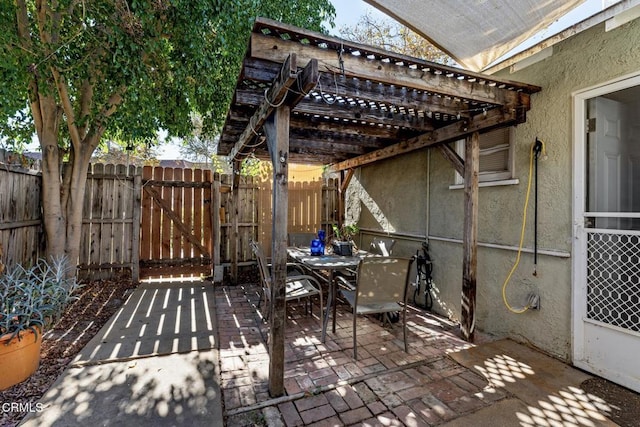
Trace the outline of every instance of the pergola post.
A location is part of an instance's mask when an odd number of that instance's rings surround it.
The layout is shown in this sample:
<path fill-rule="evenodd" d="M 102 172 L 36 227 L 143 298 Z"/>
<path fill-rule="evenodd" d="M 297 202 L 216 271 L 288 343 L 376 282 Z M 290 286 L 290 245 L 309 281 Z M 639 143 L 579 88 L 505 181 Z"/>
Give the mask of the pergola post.
<path fill-rule="evenodd" d="M 233 161 L 232 194 L 232 206 L 231 225 L 230 239 L 231 263 L 231 270 L 230 275 L 232 284 L 238 284 L 238 259 L 239 217 L 239 195 L 240 173 L 241 163 L 238 159 Z"/>
<path fill-rule="evenodd" d="M 469 342 L 474 342 L 475 320 L 476 292 L 477 262 L 477 238 L 478 206 L 479 160 L 479 135 L 476 131 L 466 140 L 465 147 L 464 172 L 464 220 L 463 243 L 463 276 L 461 313 L 462 317 L 461 328 L 463 338 Z"/>
<path fill-rule="evenodd" d="M 269 392 L 272 397 L 277 397 L 284 394 L 284 349 L 286 314 L 285 296 L 286 292 L 287 232 L 288 210 L 288 169 L 290 108 L 284 105 L 277 108 L 267 120 L 264 127 L 273 168 L 273 195 L 272 246 L 272 274 L 270 324 L 270 339 Z"/>
<path fill-rule="evenodd" d="M 212 276 L 214 281 L 221 281 L 223 276 L 222 271 L 222 267 L 220 264 L 221 229 L 221 223 L 224 219 L 220 217 L 221 200 L 220 187 L 221 189 L 220 174 L 215 172 L 213 175 L 213 181 L 211 185 L 211 213 L 212 229 L 214 233 L 213 238 L 211 251 L 212 259 Z"/>

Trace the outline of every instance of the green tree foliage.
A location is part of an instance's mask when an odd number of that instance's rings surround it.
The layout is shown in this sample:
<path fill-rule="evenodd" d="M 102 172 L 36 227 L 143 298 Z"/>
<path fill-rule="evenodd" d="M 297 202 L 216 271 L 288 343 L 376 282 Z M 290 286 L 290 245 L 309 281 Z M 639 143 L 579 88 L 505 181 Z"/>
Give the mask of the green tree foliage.
<path fill-rule="evenodd" d="M 368 13 L 360 17 L 355 27 L 350 27 L 344 26 L 339 29 L 340 36 L 345 39 L 360 43 L 379 47 L 394 52 L 443 64 L 454 65 L 454 61 L 446 54 L 433 45 L 427 40 L 411 30 L 391 19 L 376 19 Z"/>
<path fill-rule="evenodd" d="M 332 22 L 335 11 L 328 0 L 10 0 L 1 0 L 0 5 L 0 136 L 14 143 L 30 141 L 35 131 L 43 156 L 43 206 L 48 253 L 54 254 L 66 253 L 72 261 L 77 259 L 87 165 L 103 137 L 140 144 L 155 140 L 157 130 L 165 129 L 169 136 L 186 137 L 191 133 L 191 114 L 196 113 L 203 117 L 205 134 L 223 123 L 255 17 L 263 16 L 322 32 L 322 22 Z M 63 175 L 61 166 L 63 159 L 69 163 Z"/>

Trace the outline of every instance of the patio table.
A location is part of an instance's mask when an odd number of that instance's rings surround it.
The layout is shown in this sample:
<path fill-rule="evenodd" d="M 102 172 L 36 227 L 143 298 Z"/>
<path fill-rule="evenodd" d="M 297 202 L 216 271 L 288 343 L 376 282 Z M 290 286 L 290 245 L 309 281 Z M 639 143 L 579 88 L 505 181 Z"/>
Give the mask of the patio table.
<path fill-rule="evenodd" d="M 316 255 L 311 255 L 309 247 L 289 247 L 287 250 L 288 256 L 293 260 L 301 264 L 311 270 L 323 270 L 328 272 L 329 294 L 328 300 L 322 327 L 321 341 L 325 342 L 326 330 L 329 317 L 329 312 L 332 308 L 334 318 L 336 314 L 336 305 L 335 300 L 337 291 L 335 281 L 333 276 L 335 271 L 352 269 L 356 268 L 363 257 L 371 255 L 368 252 L 360 250 L 353 256 L 343 256 L 334 254 Z M 333 331 L 335 334 L 335 322 Z"/>

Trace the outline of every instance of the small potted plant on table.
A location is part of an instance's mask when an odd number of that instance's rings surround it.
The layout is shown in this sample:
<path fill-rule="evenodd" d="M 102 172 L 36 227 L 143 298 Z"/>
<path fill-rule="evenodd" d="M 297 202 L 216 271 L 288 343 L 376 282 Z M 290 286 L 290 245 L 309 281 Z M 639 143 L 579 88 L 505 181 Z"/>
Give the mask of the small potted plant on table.
<path fill-rule="evenodd" d="M 333 233 L 332 248 L 334 254 L 341 255 L 352 256 L 355 245 L 353 238 L 359 231 L 358 225 L 354 224 L 347 225 L 343 224 L 340 228 L 335 224 L 332 225 Z"/>
<path fill-rule="evenodd" d="M 69 302 L 74 299 L 74 293 L 79 286 L 74 278 L 68 278 L 66 258 L 59 258 L 49 261 L 41 260 L 34 266 L 28 269 L 19 265 L 6 271 L 0 278 L 0 365 L 2 372 L 0 379 L 0 390 L 3 390 L 28 378 L 38 367 L 40 359 L 40 349 L 43 331 L 60 318 Z"/>

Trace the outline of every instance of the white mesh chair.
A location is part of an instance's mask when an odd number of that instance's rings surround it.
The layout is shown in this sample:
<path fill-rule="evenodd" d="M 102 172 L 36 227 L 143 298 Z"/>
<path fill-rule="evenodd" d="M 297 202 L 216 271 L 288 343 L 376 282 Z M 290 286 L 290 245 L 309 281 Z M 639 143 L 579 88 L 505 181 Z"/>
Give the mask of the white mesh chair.
<path fill-rule="evenodd" d="M 320 285 L 316 278 L 293 271 L 287 273 L 286 286 L 285 301 L 296 300 L 307 298 L 305 305 L 305 312 L 307 309 L 307 302 L 309 307 L 309 313 L 312 307 L 311 297 L 318 294 L 320 306 L 320 312 L 319 317 L 322 318 L 323 306 L 323 296 Z M 263 294 L 266 307 L 264 317 L 268 320 L 271 309 L 271 287 L 272 281 L 269 266 L 261 246 L 258 242 L 252 241 L 251 246 L 256 257 L 261 278 L 263 291 L 261 297 Z"/>
<path fill-rule="evenodd" d="M 392 239 L 390 240 L 375 239 L 371 242 L 369 252 L 378 255 L 387 256 L 387 257 L 392 255 L 393 246 L 395 245 L 395 240 Z"/>
<path fill-rule="evenodd" d="M 356 319 L 358 315 L 364 315 L 397 312 L 402 312 L 403 336 L 405 351 L 408 352 L 406 329 L 407 290 L 410 279 L 410 271 L 413 260 L 409 258 L 387 257 L 367 257 L 362 260 L 358 266 L 355 290 L 340 288 L 340 293 L 352 308 L 353 316 L 353 337 L 354 357 L 357 361 Z M 337 280 L 346 280 L 345 278 L 338 277 Z"/>

